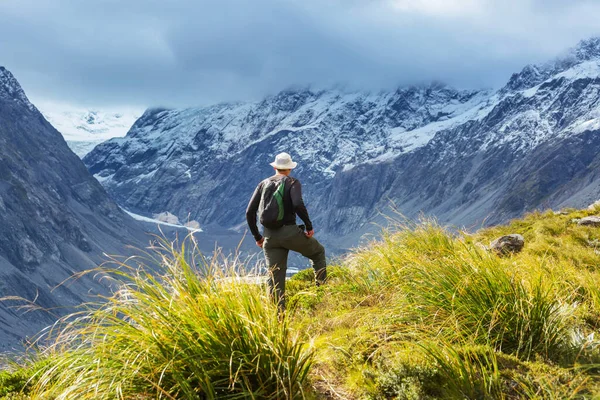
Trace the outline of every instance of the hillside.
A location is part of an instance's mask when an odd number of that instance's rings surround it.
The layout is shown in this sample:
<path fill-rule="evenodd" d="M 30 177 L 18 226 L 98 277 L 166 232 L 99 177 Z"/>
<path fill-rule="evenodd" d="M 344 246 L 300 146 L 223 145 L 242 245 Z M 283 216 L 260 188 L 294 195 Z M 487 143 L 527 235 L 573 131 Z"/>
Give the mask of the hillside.
<path fill-rule="evenodd" d="M 165 280 L 154 280 L 138 270 L 114 276 L 131 284 L 102 308 L 64 326 L 55 345 L 34 356 L 33 365 L 0 376 L 0 381 L 22 386 L 26 378 L 37 372 L 26 391 L 33 399 L 50 398 L 110 399 L 120 390 L 125 398 L 202 398 L 413 399 L 594 398 L 600 394 L 600 342 L 600 293 L 597 283 L 600 278 L 600 223 L 585 225 L 580 222 L 583 217 L 600 216 L 600 203 L 589 209 L 529 214 L 508 224 L 471 233 L 451 234 L 431 220 L 413 223 L 398 221 L 395 230 L 384 232 L 382 238 L 356 250 L 331 269 L 328 284 L 315 288 L 311 271 L 303 272 L 288 281 L 289 311 L 282 321 L 262 287 L 239 279 L 224 279 L 217 266 L 236 272 L 236 260 L 196 258 L 194 254 L 165 245 L 159 249 Z M 526 244 L 520 253 L 501 255 L 487 249 L 492 240 L 504 234 L 521 234 Z"/>
<path fill-rule="evenodd" d="M 501 90 L 462 91 L 439 84 L 401 88 L 379 92 L 349 92 L 337 87 L 327 90 L 296 89 L 282 92 L 255 103 L 235 103 L 180 110 L 148 109 L 124 138 L 115 138 L 99 146 L 85 157 L 84 163 L 122 207 L 144 216 L 169 211 L 181 219 L 192 218 L 210 231 L 211 226 L 243 230 L 243 210 L 256 183 L 271 172 L 268 164 L 276 153 L 287 150 L 300 164 L 295 174 L 302 182 L 315 225 L 331 248 L 344 249 L 356 244 L 363 233 L 376 230 L 370 222 L 381 222 L 380 213 L 390 214 L 390 200 L 401 213 L 414 218 L 422 212 L 436 216 L 442 222 L 463 226 L 500 223 L 539 207 L 583 206 L 600 196 L 599 164 L 600 68 L 600 38 L 586 39 L 560 58 L 542 65 L 528 66 L 512 76 Z"/>
<path fill-rule="evenodd" d="M 49 123 L 29 100 L 16 79 L 7 69 L 0 66 L 0 297 L 19 296 L 36 301 L 35 311 L 25 313 L 9 301 L 0 301 L 0 350 L 5 351 L 19 345 L 22 340 L 55 321 L 73 306 L 89 299 L 89 295 L 108 293 L 106 285 L 89 277 L 58 286 L 76 273 L 94 266 L 104 258 L 103 254 L 125 254 L 127 245 L 142 247 L 147 240 L 144 231 L 111 200 L 104 189 L 89 173 L 79 158 L 70 150 L 59 132 Z"/>

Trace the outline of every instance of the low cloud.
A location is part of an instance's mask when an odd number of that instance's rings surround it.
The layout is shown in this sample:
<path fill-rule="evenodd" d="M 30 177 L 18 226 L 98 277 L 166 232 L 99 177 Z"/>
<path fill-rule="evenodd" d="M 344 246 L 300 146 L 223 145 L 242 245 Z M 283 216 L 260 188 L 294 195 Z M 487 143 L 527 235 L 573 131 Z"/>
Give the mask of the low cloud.
<path fill-rule="evenodd" d="M 542 62 L 557 55 L 580 40 L 600 33 L 597 21 L 600 5 L 595 1 L 519 0 L 232 0 L 214 1 L 180 0 L 165 1 L 145 0 L 99 0 L 94 2 L 77 0 L 1 0 L 0 5 L 0 63 L 13 71 L 33 100 L 66 102 L 72 104 L 102 106 L 192 106 L 222 101 L 255 99 L 291 86 L 303 85 L 326 86 L 341 83 L 351 87 L 377 89 L 437 80 L 461 87 L 497 87 L 528 63 Z"/>

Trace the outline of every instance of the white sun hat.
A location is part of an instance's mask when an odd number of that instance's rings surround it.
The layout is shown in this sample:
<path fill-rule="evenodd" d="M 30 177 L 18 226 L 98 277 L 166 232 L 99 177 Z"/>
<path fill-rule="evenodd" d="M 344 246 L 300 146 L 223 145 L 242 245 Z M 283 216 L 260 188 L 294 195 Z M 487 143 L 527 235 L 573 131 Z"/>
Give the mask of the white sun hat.
<path fill-rule="evenodd" d="M 292 169 L 296 167 L 297 163 L 292 161 L 291 156 L 287 153 L 284 152 L 277 155 L 274 162 L 270 163 L 270 165 L 277 169 L 284 170 Z"/>

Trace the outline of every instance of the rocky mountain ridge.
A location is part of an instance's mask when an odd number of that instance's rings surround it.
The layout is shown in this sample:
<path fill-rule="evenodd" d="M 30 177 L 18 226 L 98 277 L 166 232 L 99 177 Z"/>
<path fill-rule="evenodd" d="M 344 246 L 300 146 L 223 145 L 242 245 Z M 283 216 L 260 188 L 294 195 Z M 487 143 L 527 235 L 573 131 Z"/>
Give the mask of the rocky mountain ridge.
<path fill-rule="evenodd" d="M 36 110 L 32 103 L 30 102 L 22 88 L 11 72 L 4 67 L 0 65 L 0 100 L 10 102 L 17 103 L 25 107 L 32 112 Z"/>
<path fill-rule="evenodd" d="M 521 72 L 513 74 L 507 84 L 501 92 L 524 90 L 540 84 L 551 77 L 567 70 L 583 62 L 598 60 L 600 57 L 600 37 L 594 37 L 582 41 L 575 47 L 555 59 L 540 65 L 526 65 Z"/>
<path fill-rule="evenodd" d="M 61 284 L 77 272 L 94 267 L 106 257 L 102 254 L 127 254 L 126 245 L 142 246 L 148 241 L 142 229 L 111 200 L 103 188 L 89 173 L 81 161 L 68 147 L 61 135 L 30 102 L 18 82 L 7 69 L 0 66 L 0 297 L 19 296 L 35 302 L 38 310 L 25 314 L 13 308 L 15 302 L 0 301 L 0 350 L 16 345 L 27 335 L 32 335 L 55 320 L 70 307 L 89 299 L 87 295 L 107 293 L 107 286 L 89 276 Z"/>
<path fill-rule="evenodd" d="M 337 89 L 326 91 L 297 90 L 283 92 L 257 103 L 222 104 L 206 108 L 179 110 L 148 110 L 134 125 L 125 138 L 111 140 L 99 146 L 83 160 L 121 206 L 142 214 L 170 212 L 182 219 L 197 219 L 202 226 L 244 227 L 243 210 L 256 183 L 271 172 L 268 164 L 277 152 L 287 151 L 300 162 L 295 174 L 304 184 L 309 210 L 325 238 L 335 238 L 340 248 L 356 243 L 358 235 L 373 229 L 369 222 L 382 220 L 380 213 L 389 214 L 392 202 L 402 214 L 413 217 L 422 212 L 437 216 L 441 221 L 462 225 L 500 222 L 537 207 L 566 205 L 581 206 L 600 197 L 600 185 L 597 172 L 600 137 L 600 39 L 594 38 L 582 42 L 564 57 L 540 66 L 528 66 L 510 78 L 506 86 L 498 91 L 461 91 L 437 84 L 378 93 L 345 93 Z"/>
<path fill-rule="evenodd" d="M 134 125 L 126 137 L 113 139 L 100 145 L 84 159 L 90 170 L 122 206 L 131 211 L 152 214 L 167 211 L 175 213 L 181 220 L 196 219 L 203 226 L 209 224 L 231 227 L 244 221 L 239 210 L 245 206 L 247 195 L 230 196 L 222 201 L 232 206 L 223 208 L 219 193 L 226 194 L 229 187 L 251 192 L 260 175 L 270 171 L 269 162 L 275 152 L 289 150 L 301 161 L 298 172 L 310 188 L 323 187 L 339 173 L 361 163 L 387 159 L 425 144 L 437 129 L 458 124 L 477 113 L 482 99 L 488 97 L 489 92 L 460 91 L 437 84 L 426 87 L 411 87 L 383 93 L 345 93 L 341 91 L 286 91 L 258 103 L 246 104 L 222 104 L 202 109 L 170 110 L 148 110 Z M 307 197 L 311 198 L 313 190 L 307 189 Z"/>

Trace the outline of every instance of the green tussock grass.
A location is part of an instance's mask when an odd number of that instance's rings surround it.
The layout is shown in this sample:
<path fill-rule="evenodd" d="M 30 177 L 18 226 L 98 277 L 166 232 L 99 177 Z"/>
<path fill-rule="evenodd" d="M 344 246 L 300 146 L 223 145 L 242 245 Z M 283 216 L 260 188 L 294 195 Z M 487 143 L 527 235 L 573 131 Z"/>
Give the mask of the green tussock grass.
<path fill-rule="evenodd" d="M 504 225 L 472 233 L 449 231 L 428 219 L 416 223 L 400 222 L 375 241 L 360 248 L 329 269 L 328 284 L 316 288 L 312 270 L 302 271 L 287 282 L 288 310 L 284 318 L 279 315 L 264 286 L 230 278 L 242 269 L 238 261 L 216 256 L 206 259 L 193 250 L 165 243 L 140 264 L 106 271 L 122 288 L 112 296 L 67 318 L 48 333 L 51 345 L 38 351 L 35 360 L 6 374 L 17 374 L 16 385 L 10 386 L 0 379 L 1 393 L 20 393 L 33 399 L 156 399 L 206 399 L 211 398 L 270 399 L 533 399 L 600 398 L 600 228 L 577 226 L 571 219 L 600 214 L 599 210 L 567 210 L 566 214 L 533 213 Z M 521 253 L 502 257 L 484 248 L 494 239 L 510 232 L 523 235 L 527 244 Z"/>
<path fill-rule="evenodd" d="M 294 322 L 316 342 L 315 360 L 310 376 L 310 384 L 322 398 L 420 399 L 439 398 L 600 398 L 598 322 L 599 312 L 600 252 L 596 242 L 600 237 L 600 228 L 583 227 L 572 223 L 572 219 L 600 213 L 596 210 L 568 210 L 566 215 L 551 212 L 533 213 L 505 225 L 469 233 L 448 231 L 429 219 L 418 223 L 400 222 L 395 229 L 384 232 L 381 238 L 355 251 L 335 269 L 329 286 L 317 289 L 310 287 L 310 271 L 292 278 L 290 303 L 295 305 Z M 485 248 L 494 238 L 511 233 L 523 234 L 527 243 L 520 254 L 501 257 Z"/>
<path fill-rule="evenodd" d="M 102 273 L 111 277 L 120 288 L 114 295 L 63 319 L 47 334 L 51 345 L 42 351 L 40 357 L 52 360 L 47 367 L 38 371 L 28 394 L 31 399 L 176 399 L 239 399 L 243 398 L 270 399 L 303 397 L 303 386 L 312 360 L 312 350 L 290 329 L 288 320 L 280 321 L 276 307 L 269 299 L 264 288 L 235 278 L 237 267 L 218 257 L 208 260 L 194 249 L 174 248 L 168 241 L 163 243 L 142 265 L 132 266 L 134 260 L 119 265 L 118 269 L 102 269 Z"/>

